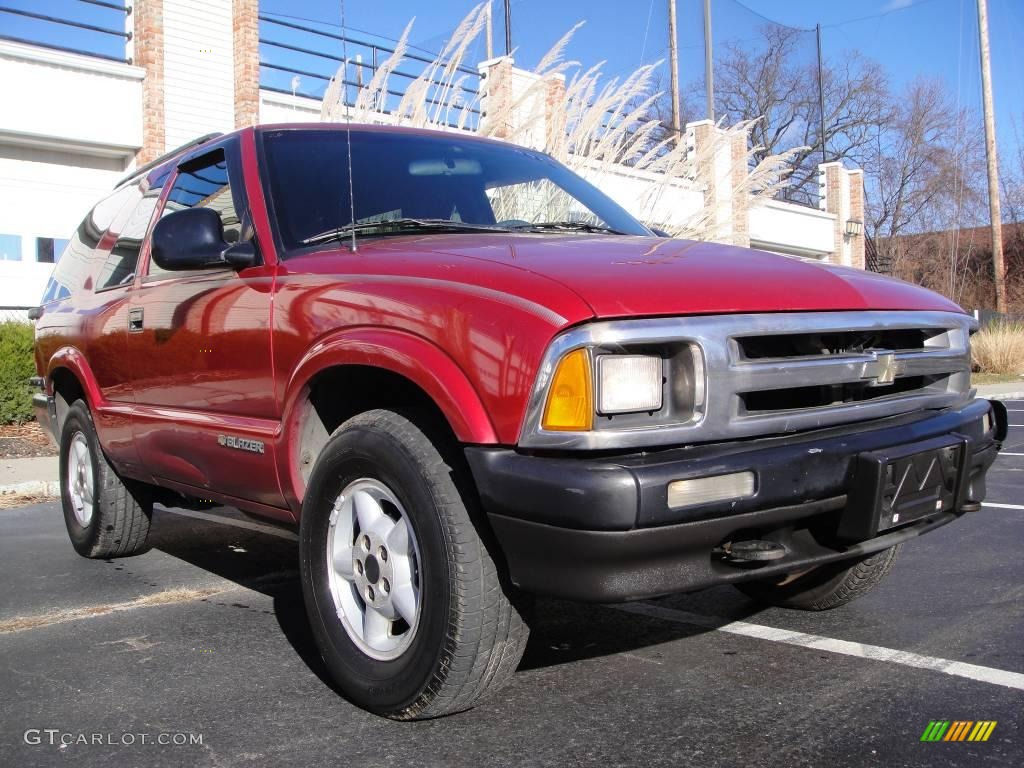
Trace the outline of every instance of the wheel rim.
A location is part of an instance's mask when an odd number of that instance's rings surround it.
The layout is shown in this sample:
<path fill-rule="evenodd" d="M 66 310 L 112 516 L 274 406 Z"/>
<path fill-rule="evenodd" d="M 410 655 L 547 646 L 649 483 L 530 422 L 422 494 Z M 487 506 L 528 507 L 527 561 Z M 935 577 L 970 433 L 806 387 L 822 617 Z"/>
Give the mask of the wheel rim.
<path fill-rule="evenodd" d="M 91 521 L 93 515 L 94 501 L 94 479 L 89 445 L 85 434 L 78 430 L 73 436 L 70 443 L 67 464 L 67 485 L 73 513 L 76 520 L 82 527 L 87 527 Z"/>
<path fill-rule="evenodd" d="M 418 546 L 410 520 L 401 502 L 387 486 L 376 479 L 364 478 L 349 483 L 335 501 L 331 514 L 326 549 L 329 587 L 338 617 L 349 636 L 362 652 L 375 659 L 386 660 L 397 658 L 407 649 L 416 633 L 421 610 L 420 563 Z"/>

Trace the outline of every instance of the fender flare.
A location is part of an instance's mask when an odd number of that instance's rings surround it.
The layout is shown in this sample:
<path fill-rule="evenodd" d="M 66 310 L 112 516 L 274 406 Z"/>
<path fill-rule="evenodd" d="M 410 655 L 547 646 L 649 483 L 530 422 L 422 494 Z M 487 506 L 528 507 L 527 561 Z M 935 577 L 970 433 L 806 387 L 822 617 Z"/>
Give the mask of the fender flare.
<path fill-rule="evenodd" d="M 67 346 L 60 348 L 52 354 L 47 362 L 45 379 L 48 394 L 55 395 L 53 380 L 53 375 L 56 370 L 63 368 L 68 370 L 73 374 L 80 384 L 91 412 L 96 413 L 97 409 L 103 406 L 106 402 L 102 395 L 95 376 L 84 354 L 75 347 Z"/>
<path fill-rule="evenodd" d="M 440 348 L 432 342 L 408 332 L 375 327 L 359 327 L 341 331 L 317 342 L 294 368 L 285 389 L 281 423 L 287 432 L 291 429 L 296 407 L 310 380 L 319 373 L 329 368 L 347 365 L 359 365 L 383 369 L 405 377 L 425 392 L 443 413 L 457 438 L 465 443 L 494 444 L 498 442 L 494 427 L 477 392 L 462 369 Z"/>
<path fill-rule="evenodd" d="M 405 378 L 420 388 L 439 408 L 458 440 L 468 443 L 493 444 L 498 442 L 495 430 L 478 394 L 461 368 L 437 345 L 419 336 L 403 331 L 374 327 L 358 327 L 343 330 L 318 341 L 295 366 L 284 391 L 281 426 L 282 432 L 277 453 L 278 476 L 285 498 L 295 513 L 300 509 L 304 486 L 291 459 L 301 427 L 304 401 L 310 381 L 320 372 L 345 365 L 360 365 L 389 371 Z"/>

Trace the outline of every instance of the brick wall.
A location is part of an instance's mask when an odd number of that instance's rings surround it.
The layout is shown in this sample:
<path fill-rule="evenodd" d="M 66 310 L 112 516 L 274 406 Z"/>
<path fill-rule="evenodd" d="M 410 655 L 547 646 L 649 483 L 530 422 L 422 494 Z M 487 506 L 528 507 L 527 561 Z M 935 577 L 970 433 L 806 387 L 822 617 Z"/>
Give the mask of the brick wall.
<path fill-rule="evenodd" d="M 711 120 L 702 120 L 687 125 L 687 129 L 691 133 L 693 140 L 693 146 L 691 151 L 696 152 L 699 159 L 696 171 L 697 176 L 695 181 L 702 190 L 704 199 L 704 209 L 711 212 L 712 221 L 710 225 L 711 230 L 717 230 L 718 194 L 714 155 L 706 149 L 714 137 L 713 132 L 717 129 Z"/>
<path fill-rule="evenodd" d="M 558 76 L 548 80 L 546 84 L 545 122 L 546 130 L 546 147 L 554 146 L 556 142 L 556 137 L 565 132 L 567 127 L 566 90 L 565 80 L 563 76 Z"/>
<path fill-rule="evenodd" d="M 509 109 L 513 101 L 512 86 L 512 78 L 513 60 L 507 56 L 485 62 L 480 66 L 481 78 L 481 87 L 486 95 L 482 105 L 482 124 L 486 125 L 488 135 L 498 138 L 508 138 L 513 132 L 509 119 Z M 501 124 L 495 126 L 492 121 L 501 118 Z"/>
<path fill-rule="evenodd" d="M 258 0 L 233 0 L 234 76 L 234 105 L 235 127 L 243 127 L 255 124 L 259 121 L 259 81 Z"/>
<path fill-rule="evenodd" d="M 819 165 L 820 198 L 819 205 L 822 210 L 835 215 L 833 230 L 834 247 L 829 259 L 830 263 L 846 265 L 865 269 L 865 237 L 863 232 L 864 208 L 863 173 L 860 169 L 848 170 L 844 168 L 841 162 L 833 161 Z M 861 222 L 861 235 L 847 235 L 847 224 L 851 221 Z"/>
<path fill-rule="evenodd" d="M 865 219 L 863 177 L 863 170 L 856 169 L 847 172 L 849 188 L 849 195 L 850 219 L 858 221 L 863 223 Z M 865 258 L 865 231 L 862 225 L 861 234 L 850 238 L 851 265 L 863 269 L 866 265 Z"/>
<path fill-rule="evenodd" d="M 843 256 L 845 216 L 843 202 L 843 177 L 845 172 L 840 162 L 830 162 L 819 165 L 819 172 L 822 178 L 820 183 L 822 188 L 820 197 L 824 210 L 836 216 L 833 232 L 834 247 L 832 253 L 829 257 L 829 262 L 835 264 L 843 264 Z"/>
<path fill-rule="evenodd" d="M 746 181 L 748 173 L 748 137 L 747 132 L 732 136 L 730 150 L 732 197 L 732 213 L 731 217 L 732 229 L 732 244 L 748 248 L 750 244 L 749 223 L 749 195 L 746 190 Z M 741 194 L 736 194 L 735 190 L 741 190 Z"/>
<path fill-rule="evenodd" d="M 136 155 L 136 164 L 141 165 L 165 153 L 164 54 L 163 0 L 135 0 L 131 17 L 133 25 L 133 64 L 145 69 L 146 75 L 143 84 L 143 145 Z"/>

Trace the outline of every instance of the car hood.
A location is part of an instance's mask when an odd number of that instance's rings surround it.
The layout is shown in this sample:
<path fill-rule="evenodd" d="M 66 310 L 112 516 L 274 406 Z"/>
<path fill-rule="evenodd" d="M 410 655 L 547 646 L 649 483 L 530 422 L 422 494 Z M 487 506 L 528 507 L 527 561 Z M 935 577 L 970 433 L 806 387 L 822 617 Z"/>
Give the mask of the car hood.
<path fill-rule="evenodd" d="M 849 310 L 933 310 L 963 312 L 956 304 L 931 291 L 909 283 L 858 269 L 830 266 L 803 259 L 729 245 L 665 238 L 587 235 L 522 235 L 504 236 L 438 235 L 378 242 L 383 249 L 408 250 L 415 240 L 415 249 L 499 263 L 523 269 L 555 281 L 572 290 L 590 306 L 597 317 L 604 318 L 689 314 Z"/>

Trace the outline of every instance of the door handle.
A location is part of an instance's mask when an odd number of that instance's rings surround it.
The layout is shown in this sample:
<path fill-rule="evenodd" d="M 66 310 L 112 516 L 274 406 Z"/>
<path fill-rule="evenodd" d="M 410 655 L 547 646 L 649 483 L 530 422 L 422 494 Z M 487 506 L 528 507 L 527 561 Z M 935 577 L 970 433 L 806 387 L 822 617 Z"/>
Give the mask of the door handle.
<path fill-rule="evenodd" d="M 133 333 L 142 332 L 144 324 L 143 320 L 144 316 L 143 308 L 134 308 L 129 311 L 128 318 L 128 332 Z"/>

